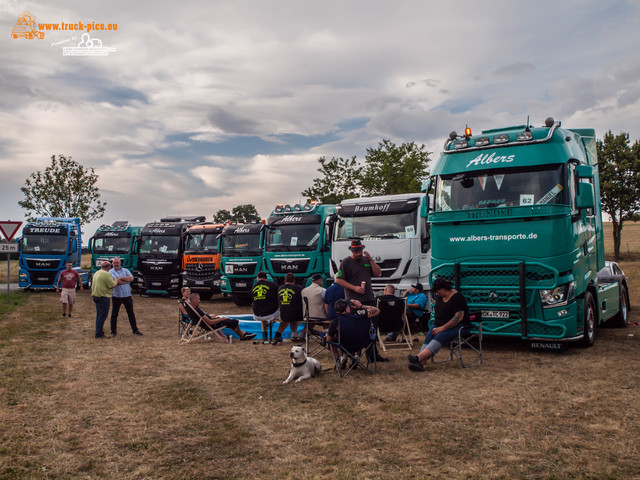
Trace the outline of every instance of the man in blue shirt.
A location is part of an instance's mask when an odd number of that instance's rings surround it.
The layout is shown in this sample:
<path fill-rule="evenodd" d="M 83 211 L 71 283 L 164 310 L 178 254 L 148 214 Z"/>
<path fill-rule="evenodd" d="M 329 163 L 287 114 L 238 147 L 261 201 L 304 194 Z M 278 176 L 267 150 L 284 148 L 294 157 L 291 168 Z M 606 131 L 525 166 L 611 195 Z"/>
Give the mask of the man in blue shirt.
<path fill-rule="evenodd" d="M 426 331 L 427 325 L 424 324 L 425 316 L 427 309 L 427 298 L 424 293 L 424 289 L 422 284 L 418 282 L 405 292 L 404 295 L 406 297 L 407 317 L 411 328 L 416 331 Z"/>
<path fill-rule="evenodd" d="M 131 328 L 134 335 L 142 335 L 142 333 L 138 330 L 135 317 L 131 292 L 131 288 L 130 284 L 134 278 L 128 269 L 121 267 L 121 258 L 115 257 L 112 261 L 113 268 L 109 272 L 114 279 L 118 281 L 118 285 L 114 288 L 112 298 L 111 331 L 112 337 L 117 336 L 117 319 L 120 306 L 123 304 L 126 310 Z"/>

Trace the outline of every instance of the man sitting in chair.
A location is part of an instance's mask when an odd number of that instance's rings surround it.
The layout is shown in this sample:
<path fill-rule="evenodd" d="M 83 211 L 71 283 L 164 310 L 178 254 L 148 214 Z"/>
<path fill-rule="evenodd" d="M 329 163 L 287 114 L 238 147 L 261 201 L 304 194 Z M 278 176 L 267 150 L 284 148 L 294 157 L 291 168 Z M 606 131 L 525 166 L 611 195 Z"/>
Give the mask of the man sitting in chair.
<path fill-rule="evenodd" d="M 405 291 L 404 296 L 406 300 L 406 313 L 410 328 L 412 333 L 416 333 L 422 331 L 426 331 L 427 327 L 425 319 L 425 314 L 427 307 L 427 298 L 424 293 L 424 289 L 422 284 L 418 282 Z M 387 341 L 395 341 L 399 333 L 400 332 L 392 332 L 387 335 Z M 395 288 L 394 291 L 390 294 L 395 294 Z M 393 287 L 392 285 L 388 285 L 388 287 Z M 387 293 L 386 288 L 384 293 Z"/>
<path fill-rule="evenodd" d="M 338 321 L 350 317 L 355 320 L 366 319 L 374 317 L 380 313 L 380 310 L 376 307 L 364 305 L 358 300 L 348 300 L 340 299 L 335 302 L 334 308 L 339 318 L 332 320 L 328 330 L 327 339 L 329 341 L 333 341 L 337 339 L 338 327 Z M 378 354 L 377 348 L 374 343 L 374 349 L 377 362 L 388 362 L 389 359 Z"/>
<path fill-rule="evenodd" d="M 199 308 L 200 300 L 200 295 L 197 293 L 191 293 L 190 297 L 190 301 L 186 308 L 193 324 L 197 323 L 201 317 L 203 322 L 208 326 L 212 328 L 218 328 L 223 327 L 228 328 L 235 332 L 243 341 L 252 339 L 257 335 L 254 333 L 248 333 L 240 329 L 238 320 L 225 317 L 221 317 L 214 315 L 210 315 Z"/>

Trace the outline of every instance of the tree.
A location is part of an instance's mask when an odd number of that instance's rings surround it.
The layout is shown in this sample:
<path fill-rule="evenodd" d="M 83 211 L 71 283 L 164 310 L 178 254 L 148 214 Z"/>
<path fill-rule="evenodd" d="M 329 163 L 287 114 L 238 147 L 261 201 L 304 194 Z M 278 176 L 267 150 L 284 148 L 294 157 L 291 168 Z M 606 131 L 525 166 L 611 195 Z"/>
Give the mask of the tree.
<path fill-rule="evenodd" d="M 325 204 L 336 204 L 345 199 L 357 197 L 361 195 L 360 180 L 360 173 L 361 167 L 354 155 L 351 159 L 335 158 L 328 160 L 324 156 L 317 159 L 321 166 L 316 170 L 323 175 L 313 180 L 313 186 L 302 191 L 302 195 L 306 197 L 308 201 L 315 200 L 319 200 Z"/>
<path fill-rule="evenodd" d="M 31 174 L 25 181 L 25 186 L 20 189 L 25 196 L 24 200 L 17 202 L 21 207 L 27 210 L 28 219 L 32 222 L 37 216 L 60 217 L 78 217 L 83 224 L 102 217 L 107 203 L 100 201 L 100 192 L 96 185 L 98 180 L 93 168 L 86 168 L 69 157 L 52 155 L 51 164 L 43 172 L 39 171 Z"/>
<path fill-rule="evenodd" d="M 364 193 L 368 196 L 420 192 L 424 181 L 429 175 L 428 167 L 430 152 L 425 151 L 425 145 L 418 146 L 413 142 L 397 146 L 389 140 L 384 140 L 375 148 L 368 148 L 365 158 L 365 165 L 361 175 L 360 185 Z"/>
<path fill-rule="evenodd" d="M 261 220 L 256 208 L 253 204 L 246 204 L 234 206 L 231 212 L 225 209 L 220 209 L 214 214 L 213 221 L 220 223 L 225 223 L 229 221 L 240 223 L 245 223 L 260 222 Z"/>
<path fill-rule="evenodd" d="M 364 195 L 371 196 L 403 193 L 420 192 L 423 180 L 430 174 L 427 169 L 430 152 L 425 151 L 425 145 L 418 146 L 413 142 L 397 146 L 389 140 L 384 140 L 375 148 L 368 148 L 364 163 L 360 163 L 354 155 L 351 159 L 333 158 L 328 162 L 324 156 L 318 159 L 320 166 L 317 171 L 323 175 L 313 180 L 313 185 L 301 193 L 310 200 L 320 200 L 324 203 L 336 204 L 345 199 L 357 197 Z"/>
<path fill-rule="evenodd" d="M 619 261 L 620 255 L 621 234 L 624 222 L 633 219 L 635 214 L 640 210 L 640 197 L 638 193 L 640 189 L 640 145 L 637 140 L 631 148 L 629 144 L 629 134 L 625 132 L 615 135 L 609 130 L 601 141 L 597 140 L 598 165 L 600 177 L 602 210 L 611 217 L 613 229 L 614 253 L 615 261 Z"/>

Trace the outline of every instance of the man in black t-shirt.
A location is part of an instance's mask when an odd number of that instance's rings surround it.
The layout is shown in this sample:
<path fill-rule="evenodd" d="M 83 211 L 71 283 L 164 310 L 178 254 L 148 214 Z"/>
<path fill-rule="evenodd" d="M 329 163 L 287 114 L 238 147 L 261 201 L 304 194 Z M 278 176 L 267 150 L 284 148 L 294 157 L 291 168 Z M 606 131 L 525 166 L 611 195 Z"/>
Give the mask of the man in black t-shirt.
<path fill-rule="evenodd" d="M 358 240 L 352 240 L 350 248 L 352 255 L 343 259 L 336 275 L 335 282 L 344 287 L 347 300 L 357 300 L 366 305 L 373 305 L 375 301 L 371 280 L 372 276 L 377 277 L 381 275 L 381 270 L 368 252 L 364 251 L 365 246 Z"/>
<path fill-rule="evenodd" d="M 274 282 L 268 281 L 266 272 L 260 271 L 257 275 L 257 281 L 253 287 L 252 292 L 252 307 L 254 320 L 262 322 L 262 338 L 264 344 L 270 343 L 268 337 L 268 327 L 271 323 L 280 319 L 279 305 L 277 292 L 278 288 Z"/>
<path fill-rule="evenodd" d="M 292 341 L 303 341 L 297 335 L 297 331 L 298 323 L 303 321 L 302 287 L 295 284 L 295 276 L 291 273 L 287 273 L 285 277 L 285 281 L 284 285 L 280 286 L 278 290 L 278 297 L 281 322 L 271 344 L 276 344 L 282 343 L 282 334 L 289 325 L 291 329 L 291 335 Z"/>

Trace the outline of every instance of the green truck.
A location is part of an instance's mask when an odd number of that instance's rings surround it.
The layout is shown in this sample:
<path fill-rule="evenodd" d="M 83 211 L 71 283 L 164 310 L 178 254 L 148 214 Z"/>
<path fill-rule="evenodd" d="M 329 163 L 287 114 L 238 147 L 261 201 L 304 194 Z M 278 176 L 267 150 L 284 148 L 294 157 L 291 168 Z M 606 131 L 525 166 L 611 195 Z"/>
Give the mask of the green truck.
<path fill-rule="evenodd" d="M 269 216 L 267 223 L 268 229 L 264 253 L 264 263 L 268 273 L 277 284 L 283 284 L 286 273 L 293 273 L 297 283 L 306 287 L 314 274 L 322 274 L 326 286 L 327 281 L 331 279 L 330 272 L 331 248 L 330 220 L 336 209 L 335 205 L 323 205 L 319 203 L 312 202 L 301 205 L 278 204 Z"/>
<path fill-rule="evenodd" d="M 593 346 L 597 327 L 605 322 L 627 326 L 628 294 L 624 283 L 600 281 L 597 275 L 604 265 L 604 246 L 595 133 L 594 129 L 567 129 L 549 117 L 543 127 L 520 126 L 488 130 L 474 136 L 468 128 L 462 136 L 451 133 L 433 170 L 430 183 L 435 183 L 435 207 L 428 217 L 431 228 L 432 264 L 430 280 L 439 277 L 447 279 L 464 294 L 471 309 L 482 311 L 483 331 L 485 335 L 518 337 L 542 348 L 561 348 L 564 342 L 579 341 L 585 346 Z"/>
<path fill-rule="evenodd" d="M 258 272 L 264 269 L 263 251 L 265 242 L 266 228 L 265 223 L 255 223 L 251 224 L 236 224 L 228 225 L 221 231 L 218 250 L 221 256 L 221 271 L 220 288 L 222 293 L 230 294 L 235 304 L 239 306 L 249 306 L 252 301 L 252 288 Z"/>
<path fill-rule="evenodd" d="M 119 257 L 122 261 L 122 267 L 127 268 L 137 280 L 138 275 L 138 250 L 140 235 L 142 227 L 129 225 L 127 221 L 116 221 L 111 225 L 102 224 L 96 231 L 93 237 L 89 239 L 88 246 L 91 256 L 91 278 L 100 267 L 102 261 L 106 260 L 110 261 L 115 257 Z M 134 286 L 138 283 L 134 280 L 133 284 Z"/>

